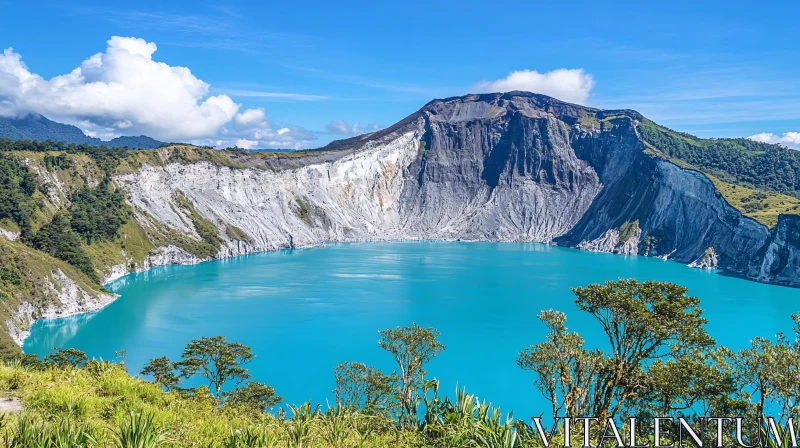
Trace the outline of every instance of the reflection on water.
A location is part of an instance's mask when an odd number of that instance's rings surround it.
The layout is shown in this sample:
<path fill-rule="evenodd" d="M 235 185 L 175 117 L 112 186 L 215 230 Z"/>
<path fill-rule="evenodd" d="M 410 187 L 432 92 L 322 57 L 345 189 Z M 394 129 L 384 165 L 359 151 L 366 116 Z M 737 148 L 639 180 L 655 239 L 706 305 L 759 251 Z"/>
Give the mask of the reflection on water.
<path fill-rule="evenodd" d="M 36 323 L 36 330 L 32 338 L 44 347 L 59 348 L 68 348 L 60 345 L 67 341 L 71 340 L 86 323 L 93 319 L 98 313 L 90 313 L 77 315 L 56 319 L 48 319 Z"/>

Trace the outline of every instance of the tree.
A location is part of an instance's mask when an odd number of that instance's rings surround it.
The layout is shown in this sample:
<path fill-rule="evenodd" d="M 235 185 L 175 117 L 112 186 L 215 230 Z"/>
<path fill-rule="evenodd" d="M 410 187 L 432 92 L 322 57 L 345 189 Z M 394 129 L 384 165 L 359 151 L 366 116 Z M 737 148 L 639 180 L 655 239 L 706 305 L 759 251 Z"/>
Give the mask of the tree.
<path fill-rule="evenodd" d="M 193 340 L 186 347 L 182 355 L 182 360 L 175 364 L 184 379 L 198 374 L 206 378 L 209 383 L 209 388 L 214 394 L 220 404 L 222 403 L 221 388 L 230 381 L 234 381 L 237 386 L 251 377 L 247 369 L 241 366 L 248 364 L 255 356 L 252 352 L 251 348 L 239 343 L 228 342 L 224 336 L 204 337 L 199 340 Z"/>
<path fill-rule="evenodd" d="M 401 415 L 404 419 L 409 420 L 416 415 L 418 403 L 419 389 L 425 386 L 424 376 L 426 372 L 424 366 L 445 349 L 445 345 L 437 340 L 440 335 L 439 331 L 433 328 L 424 328 L 414 323 L 409 327 L 401 327 L 379 331 L 381 338 L 378 342 L 380 347 L 389 352 L 394 356 L 400 370 L 400 393 Z"/>
<path fill-rule="evenodd" d="M 80 237 L 71 229 L 68 217 L 60 213 L 55 215 L 51 221 L 36 232 L 32 237 L 30 242 L 32 247 L 47 253 L 57 258 L 72 264 L 85 274 L 96 283 L 100 282 L 91 260 L 82 247 Z"/>
<path fill-rule="evenodd" d="M 82 367 L 88 360 L 87 355 L 82 351 L 72 348 L 67 349 L 59 348 L 55 348 L 53 352 L 51 352 L 44 358 L 44 362 L 50 364 L 62 367 L 70 366 L 75 367 Z"/>
<path fill-rule="evenodd" d="M 707 352 L 697 351 L 691 354 L 685 354 L 665 360 L 659 359 L 647 368 L 647 386 L 634 402 L 639 415 L 661 416 L 690 413 L 702 409 L 701 415 L 744 415 L 747 406 L 740 398 L 740 388 L 736 382 L 736 371 L 729 362 L 729 358 L 732 353 L 724 346 Z"/>
<path fill-rule="evenodd" d="M 230 406 L 243 407 L 264 412 L 269 408 L 278 404 L 282 401 L 282 396 L 275 396 L 275 391 L 273 387 L 254 381 L 250 381 L 245 386 L 237 388 L 230 392 L 222 394 L 226 397 L 225 404 Z"/>
<path fill-rule="evenodd" d="M 520 353 L 517 363 L 522 369 L 536 372 L 538 376 L 534 384 L 552 405 L 552 416 L 564 415 L 572 417 L 579 416 L 594 415 L 591 400 L 597 373 L 603 367 L 603 356 L 598 350 L 590 351 L 583 348 L 584 339 L 576 333 L 568 333 L 566 325 L 566 316 L 561 312 L 550 310 L 540 312 L 538 317 L 548 328 L 547 342 L 534 345 Z"/>
<path fill-rule="evenodd" d="M 345 408 L 351 408 L 363 410 L 370 414 L 382 412 L 391 408 L 398 380 L 397 374 L 386 375 L 380 370 L 362 363 L 352 362 L 346 362 L 338 365 L 334 368 L 336 387 L 334 391 L 337 406 Z"/>
<path fill-rule="evenodd" d="M 646 384 L 645 371 L 647 365 L 661 358 L 688 354 L 714 346 L 715 342 L 704 329 L 707 320 L 703 318 L 698 298 L 685 295 L 689 289 L 669 282 L 639 281 L 632 279 L 622 279 L 601 284 L 592 284 L 584 288 L 573 288 L 579 309 L 592 315 L 601 325 L 612 348 L 604 367 L 598 372 L 597 387 L 594 393 L 594 412 L 602 421 L 615 415 L 618 410 L 643 391 Z"/>
<path fill-rule="evenodd" d="M 180 377 L 175 373 L 176 367 L 175 363 L 171 361 L 166 357 L 158 357 L 150 360 L 142 369 L 140 374 L 153 376 L 154 380 L 153 382 L 160 385 L 167 390 L 171 390 L 177 387 L 180 382 Z"/>
<path fill-rule="evenodd" d="M 783 333 L 778 333 L 774 342 L 761 337 L 754 338 L 751 342 L 751 347 L 738 351 L 734 359 L 741 388 L 747 398 L 755 401 L 755 411 L 758 416 L 763 416 L 766 409 L 770 407 L 780 409 L 783 416 L 796 415 L 800 410 L 800 315 L 791 315 L 795 322 L 795 341 L 789 341 Z"/>
<path fill-rule="evenodd" d="M 700 400 L 710 401 L 724 391 L 732 391 L 731 375 L 717 372 L 723 362 L 711 363 L 710 350 L 716 344 L 703 327 L 706 323 L 699 306 L 699 299 L 686 295 L 687 288 L 664 282 L 639 282 L 635 280 L 620 280 L 573 289 L 579 309 L 590 314 L 601 324 L 610 344 L 610 352 L 585 350 L 583 339 L 576 333 L 567 333 L 566 318 L 562 313 L 547 311 L 538 316 L 550 328 L 546 342 L 532 346 L 521 353 L 517 363 L 520 367 L 537 373 L 536 386 L 552 404 L 554 413 L 564 412 L 568 415 L 594 415 L 603 421 L 627 406 L 668 411 L 687 409 Z M 731 405 L 717 400 L 714 405 Z"/>

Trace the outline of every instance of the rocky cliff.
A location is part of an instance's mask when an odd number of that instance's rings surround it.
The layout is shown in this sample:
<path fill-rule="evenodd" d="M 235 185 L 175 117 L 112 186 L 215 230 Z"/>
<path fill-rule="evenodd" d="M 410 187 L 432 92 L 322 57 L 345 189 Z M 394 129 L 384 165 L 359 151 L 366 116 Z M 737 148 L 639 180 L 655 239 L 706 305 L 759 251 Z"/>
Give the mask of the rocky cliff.
<path fill-rule="evenodd" d="M 388 130 L 338 142 L 315 154 L 242 169 L 207 162 L 144 167 L 114 180 L 128 190 L 140 224 L 157 231 L 166 228 L 198 238 L 189 213 L 177 198 L 185 195 L 201 215 L 215 224 L 223 241 L 218 258 L 279 248 L 317 245 L 327 241 L 347 241 L 403 239 L 445 239 L 542 242 L 599 251 L 656 256 L 700 265 L 711 249 L 715 266 L 761 281 L 799 285 L 800 275 L 794 259 L 792 232 L 797 232 L 797 219 L 785 218 L 774 232 L 730 206 L 704 174 L 680 167 L 649 152 L 636 129 L 643 117 L 631 110 L 602 111 L 564 103 L 545 96 L 520 93 L 475 95 L 434 101 Z M 156 250 L 147 264 L 196 261 L 192 255 L 172 246 Z M 230 228 L 240 229 L 243 234 L 233 237 Z"/>
<path fill-rule="evenodd" d="M 319 150 L 293 154 L 258 154 L 228 153 L 195 159 L 184 157 L 179 149 L 159 148 L 113 176 L 114 183 L 127 191 L 136 229 L 122 236 L 140 234 L 146 250 L 137 259 L 126 246 L 107 256 L 102 275 L 108 281 L 130 272 L 170 263 L 189 263 L 287 247 L 307 247 L 335 241 L 426 239 L 548 242 L 588 250 L 661 257 L 703 268 L 720 268 L 758 281 L 800 286 L 800 216 L 783 216 L 773 231 L 729 205 L 705 174 L 681 167 L 659 155 L 639 134 L 643 116 L 628 110 L 604 111 L 569 104 L 541 95 L 517 92 L 505 94 L 473 95 L 434 101 L 387 130 L 333 143 Z M 83 311 L 73 300 L 64 300 L 63 313 Z M 38 314 L 20 308 L 27 321 Z M 18 341 L 22 332 L 9 321 Z M 96 308 L 103 299 L 84 309 Z"/>

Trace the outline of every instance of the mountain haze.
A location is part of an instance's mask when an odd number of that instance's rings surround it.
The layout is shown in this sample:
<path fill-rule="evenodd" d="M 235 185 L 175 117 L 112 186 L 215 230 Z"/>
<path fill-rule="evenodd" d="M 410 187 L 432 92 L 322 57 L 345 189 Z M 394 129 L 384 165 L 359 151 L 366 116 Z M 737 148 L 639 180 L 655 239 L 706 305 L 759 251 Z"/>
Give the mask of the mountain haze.
<path fill-rule="evenodd" d="M 28 140 L 62 142 L 69 144 L 81 144 L 114 147 L 128 147 L 134 149 L 150 149 L 160 147 L 163 143 L 146 136 L 123 136 L 107 141 L 85 135 L 82 130 L 75 126 L 52 121 L 41 115 L 31 114 L 18 118 L 0 117 L 0 138 L 6 138 L 12 140 Z"/>

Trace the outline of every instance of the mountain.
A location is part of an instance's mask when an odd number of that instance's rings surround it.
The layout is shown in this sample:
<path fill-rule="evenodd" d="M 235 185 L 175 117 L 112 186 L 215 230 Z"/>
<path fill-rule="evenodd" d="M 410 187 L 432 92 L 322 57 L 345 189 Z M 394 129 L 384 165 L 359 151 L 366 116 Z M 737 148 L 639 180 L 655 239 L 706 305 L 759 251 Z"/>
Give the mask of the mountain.
<path fill-rule="evenodd" d="M 78 127 L 52 121 L 41 115 L 30 114 L 20 118 L 14 118 L 0 117 L 0 138 L 6 138 L 12 140 L 36 140 L 41 141 L 50 140 L 55 142 L 62 141 L 66 143 L 82 144 L 113 147 L 128 147 L 134 149 L 150 149 L 160 147 L 163 143 L 146 136 L 131 137 L 127 136 L 118 137 L 106 142 L 100 139 L 87 136 Z"/>
<path fill-rule="evenodd" d="M 164 264 L 184 264 L 282 248 L 316 246 L 331 241 L 402 240 L 421 239 L 543 242 L 586 250 L 659 257 L 701 268 L 717 268 L 756 281 L 800 287 L 800 164 L 795 151 L 742 139 L 700 139 L 661 127 L 633 110 L 598 110 L 523 91 L 436 99 L 388 129 L 335 142 L 317 150 L 290 152 L 219 151 L 186 145 L 167 145 L 155 151 L 104 151 L 32 156 L 32 151 L 46 151 L 33 145 L 21 156 L 0 144 L 0 167 L 18 188 L 0 198 L 0 251 L 17 264 L 5 266 L 23 279 L 7 294 L 5 323 L 9 341 L 22 341 L 30 324 L 40 317 L 62 316 L 97 309 L 112 300 L 93 278 L 111 279 Z M 49 233 L 38 231 L 38 244 L 50 256 L 19 241 L 26 224 L 31 232 L 49 225 Z M 72 222 L 72 227 L 48 222 L 56 210 Z M 125 191 L 116 195 L 108 184 Z"/>
<path fill-rule="evenodd" d="M 123 136 L 117 137 L 108 141 L 101 141 L 101 145 L 112 147 L 126 147 L 134 149 L 153 149 L 164 145 L 164 143 L 147 136 L 141 135 L 139 136 Z"/>

